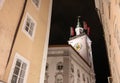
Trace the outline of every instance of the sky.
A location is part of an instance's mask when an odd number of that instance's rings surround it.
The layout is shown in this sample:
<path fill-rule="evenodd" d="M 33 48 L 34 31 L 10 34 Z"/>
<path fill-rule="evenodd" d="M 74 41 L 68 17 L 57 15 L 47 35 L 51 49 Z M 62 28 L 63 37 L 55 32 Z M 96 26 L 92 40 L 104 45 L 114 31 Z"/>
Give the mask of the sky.
<path fill-rule="evenodd" d="M 80 16 L 81 16 L 81 20 L 80 18 L 81 26 L 83 21 L 86 21 L 88 25 L 90 28 L 90 36 L 89 36 L 92 41 L 92 45 L 93 57 L 94 67 L 96 75 L 96 83 L 109 83 L 107 82 L 107 78 L 109 75 L 109 68 L 107 54 L 105 42 L 103 30 L 102 25 L 97 14 L 96 8 L 95 7 L 94 0 L 53 0 L 52 13 L 51 21 L 51 25 L 49 41 L 49 45 L 59 45 L 68 44 L 67 41 L 69 40 L 70 36 L 70 28 L 71 26 L 75 28 L 77 23 L 77 17 Z"/>

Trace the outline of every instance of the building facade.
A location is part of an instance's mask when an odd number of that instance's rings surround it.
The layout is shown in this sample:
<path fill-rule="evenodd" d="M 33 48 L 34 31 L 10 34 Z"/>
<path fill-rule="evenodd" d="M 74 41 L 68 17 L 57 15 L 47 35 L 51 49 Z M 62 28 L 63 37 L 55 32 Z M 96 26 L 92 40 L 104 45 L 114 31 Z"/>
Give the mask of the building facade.
<path fill-rule="evenodd" d="M 109 83 L 120 83 L 120 65 L 119 60 L 120 62 L 120 55 L 119 57 L 120 53 L 120 27 L 119 29 L 120 25 L 120 18 L 119 20 L 120 16 L 120 1 L 118 0 L 95 0 L 96 10 L 97 11 L 101 22 L 103 26 L 104 34 L 106 42 L 107 49 L 109 61 L 110 68 L 111 72 L 111 76 L 108 79 Z"/>
<path fill-rule="evenodd" d="M 70 45 L 51 45 L 50 47 L 49 45 L 48 54 L 46 69 L 45 78 L 45 83 L 95 83 L 95 76 L 93 68 L 92 70 L 92 65 L 89 65 L 81 55 Z"/>
<path fill-rule="evenodd" d="M 45 65 L 46 61 L 48 44 L 49 34 L 50 24 L 51 14 L 52 4 L 52 0 L 12 0 L 12 3 L 11 0 L 0 0 L 0 83 L 43 83 L 44 81 Z"/>
<path fill-rule="evenodd" d="M 78 20 L 77 25 L 75 31 L 76 31 L 76 35 L 72 37 L 68 40 L 68 44 L 70 45 L 62 45 L 54 46 L 50 46 L 48 50 L 48 55 L 46 68 L 45 79 L 45 83 L 94 83 L 96 82 L 95 77 L 93 62 L 92 53 L 91 45 L 91 41 L 84 31 L 84 30 L 80 25 L 79 18 L 78 16 Z"/>

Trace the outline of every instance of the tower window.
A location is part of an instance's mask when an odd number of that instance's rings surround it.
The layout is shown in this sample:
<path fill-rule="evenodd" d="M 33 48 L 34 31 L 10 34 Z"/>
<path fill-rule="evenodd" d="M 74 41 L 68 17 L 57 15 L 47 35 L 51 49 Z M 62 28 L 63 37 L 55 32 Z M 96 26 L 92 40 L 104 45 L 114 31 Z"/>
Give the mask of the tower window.
<path fill-rule="evenodd" d="M 57 73 L 55 77 L 55 83 L 63 83 L 63 77 L 62 73 Z"/>
<path fill-rule="evenodd" d="M 78 68 L 77 70 L 77 77 L 78 75 L 77 79 L 77 83 L 80 83 L 80 72 Z"/>
<path fill-rule="evenodd" d="M 21 56 L 20 57 L 17 53 L 15 56 L 15 59 L 14 59 L 11 71 L 9 79 L 9 83 L 26 83 L 25 80 L 26 82 L 27 73 L 29 65 L 29 62 Z"/>
<path fill-rule="evenodd" d="M 58 62 L 57 66 L 57 70 L 62 70 L 63 68 L 63 63 L 62 62 Z"/>
<path fill-rule="evenodd" d="M 36 23 L 34 19 L 28 14 L 27 14 L 24 22 L 23 29 L 23 30 L 27 36 L 33 39 L 35 32 L 36 27 Z"/>
<path fill-rule="evenodd" d="M 71 72 L 74 73 L 74 66 L 75 65 L 71 64 Z"/>

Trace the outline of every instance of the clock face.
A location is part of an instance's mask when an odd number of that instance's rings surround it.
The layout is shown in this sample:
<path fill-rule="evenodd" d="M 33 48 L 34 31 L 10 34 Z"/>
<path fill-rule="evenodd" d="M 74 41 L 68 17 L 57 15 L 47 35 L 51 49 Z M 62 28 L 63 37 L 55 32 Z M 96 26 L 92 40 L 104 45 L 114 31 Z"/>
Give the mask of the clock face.
<path fill-rule="evenodd" d="M 80 43 L 76 43 L 74 46 L 74 47 L 76 50 L 80 50 L 82 48 L 82 44 Z"/>

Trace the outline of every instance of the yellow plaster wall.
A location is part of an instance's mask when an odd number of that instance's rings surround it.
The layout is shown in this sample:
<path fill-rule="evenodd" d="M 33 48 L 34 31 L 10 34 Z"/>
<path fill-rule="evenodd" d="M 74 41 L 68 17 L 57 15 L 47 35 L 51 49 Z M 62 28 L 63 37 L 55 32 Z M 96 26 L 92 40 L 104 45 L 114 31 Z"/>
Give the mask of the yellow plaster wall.
<path fill-rule="evenodd" d="M 11 46 L 12 42 L 16 27 L 17 27 L 17 24 L 19 19 L 23 4 L 24 1 L 22 0 L 16 0 L 18 1 L 14 0 L 10 1 L 12 0 L 4 0 L 3 6 L 1 7 L 0 12 L 0 80 L 4 79 L 3 78 L 3 77 L 5 70 L 6 64 L 8 59 L 9 53 Z"/>
<path fill-rule="evenodd" d="M 30 61 L 30 67 L 29 67 L 28 76 L 27 77 L 28 79 L 27 79 L 27 83 L 39 83 L 39 78 L 40 78 L 41 64 L 42 64 L 43 52 L 44 50 L 45 39 L 46 39 L 47 25 L 48 25 L 48 16 L 50 16 L 48 15 L 50 10 L 49 10 L 50 0 L 40 0 L 40 8 L 37 9 L 35 6 L 33 5 L 32 0 L 28 0 L 28 2 L 27 2 L 27 6 L 26 6 L 25 12 L 21 23 L 20 28 L 17 35 L 17 38 L 16 37 L 15 44 L 14 44 L 13 50 L 12 50 L 12 54 L 10 59 L 10 61 L 7 67 L 7 68 L 4 76 L 4 81 L 6 81 L 7 82 L 9 77 L 9 74 L 11 70 L 11 67 L 13 63 L 13 61 L 16 52 L 18 52 L 20 55 L 22 55 L 23 57 Z M 28 36 L 25 35 L 25 33 L 22 31 L 23 23 L 26 15 L 26 13 L 29 13 L 32 16 L 32 18 L 34 18 L 35 21 L 36 21 L 37 24 L 37 26 L 36 26 L 35 36 L 34 36 L 34 39 L 32 40 Z M 16 3 L 19 3 L 18 6 L 20 5 L 20 6 L 23 5 L 23 1 L 22 0 L 19 0 L 19 2 L 17 1 L 15 3 L 12 3 L 13 1 L 11 2 L 11 5 L 16 4 Z M 17 19 L 18 16 L 20 15 L 15 15 L 16 14 L 16 12 L 12 11 L 13 12 L 13 16 L 11 16 L 11 19 L 13 17 Z M 10 24 L 13 24 L 13 25 L 17 23 L 16 21 L 11 21 L 11 23 Z M 6 5 L 10 5 L 9 3 L 8 4 L 6 4 L 7 3 L 7 1 L 10 2 L 10 0 L 6 0 L 6 2 L 5 3 Z M 19 11 L 20 12 L 21 11 L 14 7 L 14 9 L 16 9 L 16 11 Z M 14 17 L 14 14 L 16 17 Z M 0 16 L 2 16 L 0 15 Z M 8 22 L 10 21 L 10 20 Z M 12 33 L 14 33 L 12 32 Z M 12 35 L 12 36 L 14 36 Z M 20 2 L 20 3 L 19 2 Z M 11 27 L 10 28 L 11 28 Z M 13 30 L 13 29 L 12 29 Z M 42 72 L 41 73 L 42 73 Z"/>

